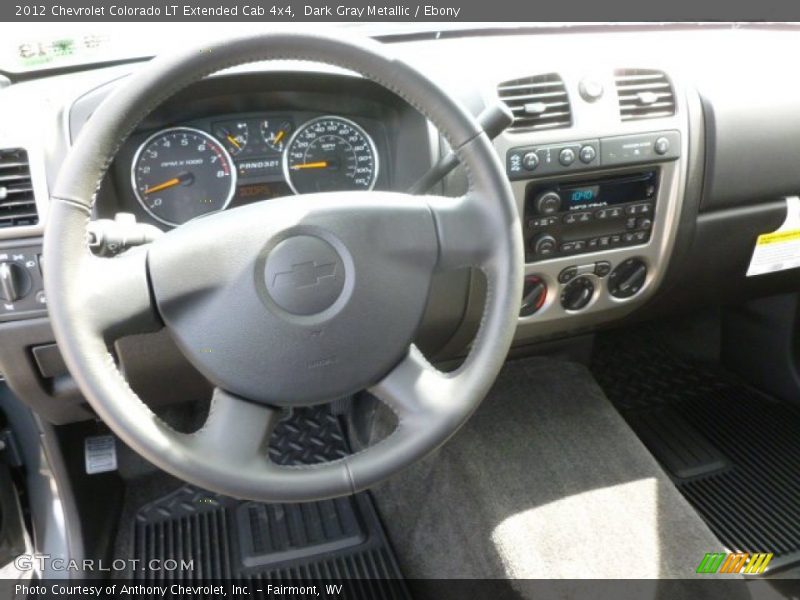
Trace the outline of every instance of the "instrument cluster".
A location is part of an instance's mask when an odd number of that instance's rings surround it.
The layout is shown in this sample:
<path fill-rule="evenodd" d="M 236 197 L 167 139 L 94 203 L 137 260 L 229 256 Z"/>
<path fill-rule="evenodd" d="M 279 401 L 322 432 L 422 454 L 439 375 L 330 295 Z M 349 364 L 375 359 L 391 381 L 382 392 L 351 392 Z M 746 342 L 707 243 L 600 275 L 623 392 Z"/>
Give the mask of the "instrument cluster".
<path fill-rule="evenodd" d="M 131 161 L 131 187 L 136 200 L 151 217 L 168 226 L 177 226 L 194 218 L 239 204 L 293 194 L 340 191 L 367 191 L 373 189 L 379 177 L 379 156 L 374 138 L 365 127 L 351 119 L 336 115 L 303 115 L 279 113 L 236 115 L 159 129 L 140 142 Z"/>

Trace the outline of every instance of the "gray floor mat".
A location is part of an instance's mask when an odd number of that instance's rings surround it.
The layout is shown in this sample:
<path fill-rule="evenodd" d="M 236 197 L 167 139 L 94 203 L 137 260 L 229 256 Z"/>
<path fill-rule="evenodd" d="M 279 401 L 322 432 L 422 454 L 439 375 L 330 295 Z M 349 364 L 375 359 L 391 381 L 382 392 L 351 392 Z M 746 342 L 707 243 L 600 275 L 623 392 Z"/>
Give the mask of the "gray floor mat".
<path fill-rule="evenodd" d="M 690 578 L 706 552 L 723 550 L 720 544 L 603 394 L 586 367 L 542 358 L 509 362 L 485 402 L 463 429 L 436 454 L 375 489 L 375 498 L 402 566 L 408 578 L 440 577 L 467 578 Z"/>

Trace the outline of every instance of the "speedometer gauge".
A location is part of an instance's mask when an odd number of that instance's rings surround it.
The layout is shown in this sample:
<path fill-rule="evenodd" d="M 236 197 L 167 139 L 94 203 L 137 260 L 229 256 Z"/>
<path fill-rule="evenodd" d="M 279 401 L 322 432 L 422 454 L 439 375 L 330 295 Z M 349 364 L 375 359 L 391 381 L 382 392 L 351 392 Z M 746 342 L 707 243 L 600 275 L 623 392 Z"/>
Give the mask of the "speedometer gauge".
<path fill-rule="evenodd" d="M 350 120 L 332 115 L 311 120 L 300 127 L 289 141 L 283 159 L 284 174 L 292 190 L 299 194 L 308 193 L 353 190 L 369 190 L 374 187 L 378 172 L 378 158 L 373 141 L 362 128 Z"/>
<path fill-rule="evenodd" d="M 160 222 L 170 225 L 178 225 L 201 215 L 221 210 L 227 207 L 233 197 L 236 186 L 236 174 L 231 157 L 222 144 L 212 136 L 200 130 L 184 127 L 176 127 L 160 131 L 148 138 L 137 150 L 132 167 L 132 185 L 137 198 L 145 211 Z"/>

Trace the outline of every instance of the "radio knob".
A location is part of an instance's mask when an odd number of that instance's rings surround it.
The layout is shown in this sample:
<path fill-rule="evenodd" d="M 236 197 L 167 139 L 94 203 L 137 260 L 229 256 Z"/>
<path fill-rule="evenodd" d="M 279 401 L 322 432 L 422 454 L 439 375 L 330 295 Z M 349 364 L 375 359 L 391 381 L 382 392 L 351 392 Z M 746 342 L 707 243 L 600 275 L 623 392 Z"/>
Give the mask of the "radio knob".
<path fill-rule="evenodd" d="M 535 254 L 540 257 L 551 256 L 556 252 L 557 246 L 557 240 L 552 235 L 546 234 L 541 234 L 534 239 L 532 248 Z"/>
<path fill-rule="evenodd" d="M 538 214 L 548 215 L 556 213 L 561 209 L 561 199 L 558 193 L 554 191 L 548 191 L 539 195 L 536 199 L 534 205 L 535 209 Z"/>

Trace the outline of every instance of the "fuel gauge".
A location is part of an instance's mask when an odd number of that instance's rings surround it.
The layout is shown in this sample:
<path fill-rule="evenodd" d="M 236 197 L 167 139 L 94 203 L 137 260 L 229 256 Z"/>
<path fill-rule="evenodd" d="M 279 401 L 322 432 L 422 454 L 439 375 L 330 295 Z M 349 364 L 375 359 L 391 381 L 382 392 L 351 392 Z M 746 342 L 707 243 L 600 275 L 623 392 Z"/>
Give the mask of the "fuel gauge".
<path fill-rule="evenodd" d="M 214 128 L 214 133 L 217 138 L 222 141 L 225 147 L 233 157 L 241 153 L 247 145 L 249 136 L 249 131 L 248 124 L 242 120 L 238 122 L 226 123 L 217 124 Z"/>
<path fill-rule="evenodd" d="M 260 129 L 262 137 L 268 148 L 277 152 L 282 152 L 285 143 L 289 138 L 293 128 L 291 122 L 284 119 L 265 119 L 261 121 Z"/>

